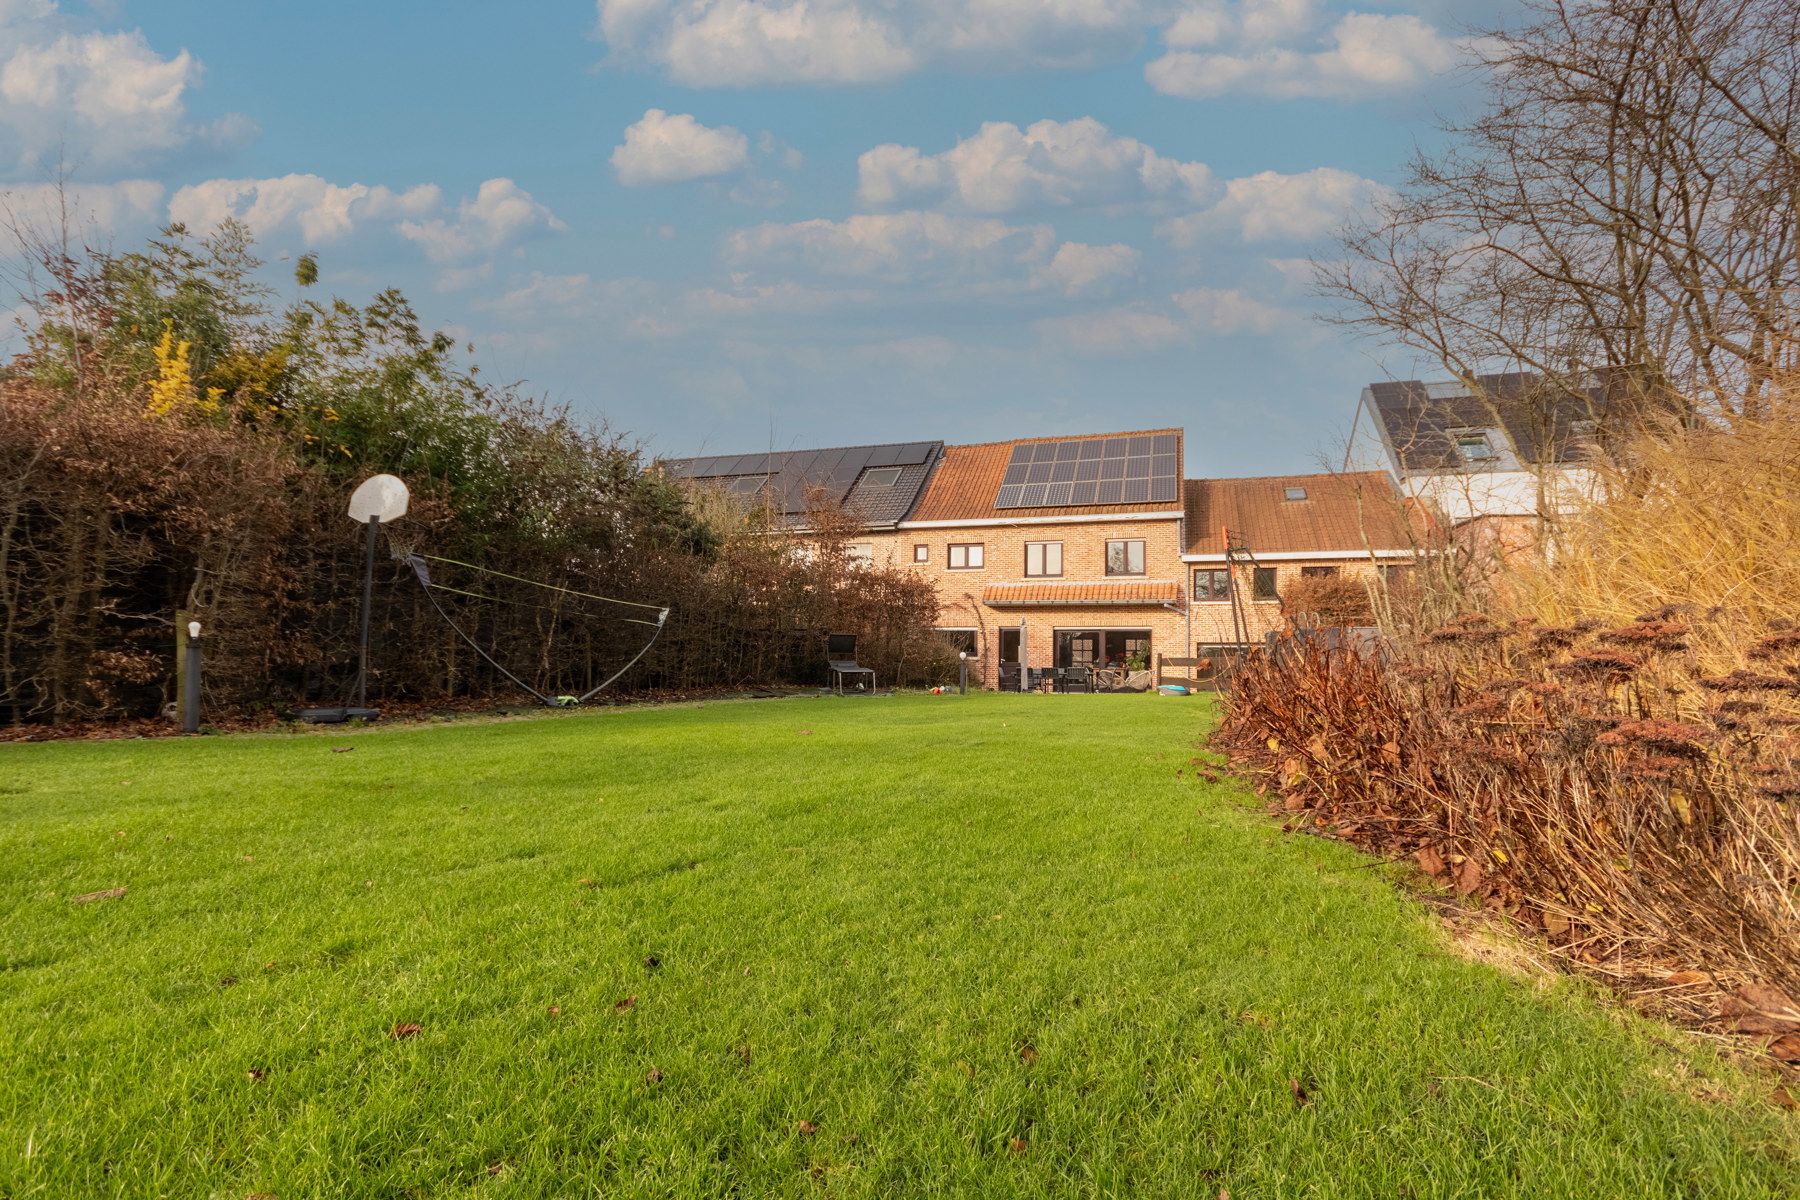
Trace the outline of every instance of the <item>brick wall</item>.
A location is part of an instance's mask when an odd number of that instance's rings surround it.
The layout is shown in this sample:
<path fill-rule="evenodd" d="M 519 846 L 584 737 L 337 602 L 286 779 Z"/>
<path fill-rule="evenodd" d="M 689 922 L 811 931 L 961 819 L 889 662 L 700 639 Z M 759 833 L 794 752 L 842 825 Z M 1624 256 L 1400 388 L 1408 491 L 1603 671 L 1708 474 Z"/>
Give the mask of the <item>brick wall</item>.
<path fill-rule="evenodd" d="M 1123 516 L 1115 520 L 1030 525 L 913 529 L 867 535 L 859 540 L 869 545 L 874 562 L 917 572 L 935 584 L 940 602 L 940 627 L 976 629 L 982 681 L 989 687 L 997 682 L 1001 629 L 1024 626 L 1027 664 L 1040 669 L 1053 666 L 1056 629 L 1150 630 L 1153 653 L 1179 654 L 1186 640 L 1183 614 L 1148 606 L 991 607 L 981 602 L 983 590 L 991 584 L 1038 582 L 1168 582 L 1185 597 L 1185 566 L 1180 560 L 1180 522 L 1172 518 L 1145 520 Z M 1105 543 L 1116 538 L 1145 541 L 1145 573 L 1140 576 L 1107 576 Z M 1061 542 L 1064 568 L 1061 577 L 1029 577 L 1024 574 L 1027 542 Z M 968 570 L 948 568 L 948 546 L 971 543 L 983 545 L 983 567 Z M 914 562 L 914 546 L 927 546 L 927 562 Z"/>
<path fill-rule="evenodd" d="M 1195 642 L 1201 644 L 1226 644 L 1235 641 L 1231 604 L 1221 601 L 1196 601 L 1193 605 L 1193 634 Z M 1360 580 L 1372 577 L 1377 568 L 1365 559 L 1351 561 L 1321 559 L 1313 561 L 1282 561 L 1259 564 L 1276 571 L 1276 589 L 1278 594 L 1301 577 L 1305 567 L 1333 566 L 1341 576 Z M 1249 640 L 1258 644 L 1268 632 L 1286 629 L 1279 602 L 1249 600 L 1245 606 L 1250 621 Z M 1248 598 L 1254 595 L 1250 567 L 1237 568 L 1236 583 L 1242 597 Z M 1189 568 L 1218 569 L 1223 564 L 1186 564 Z"/>

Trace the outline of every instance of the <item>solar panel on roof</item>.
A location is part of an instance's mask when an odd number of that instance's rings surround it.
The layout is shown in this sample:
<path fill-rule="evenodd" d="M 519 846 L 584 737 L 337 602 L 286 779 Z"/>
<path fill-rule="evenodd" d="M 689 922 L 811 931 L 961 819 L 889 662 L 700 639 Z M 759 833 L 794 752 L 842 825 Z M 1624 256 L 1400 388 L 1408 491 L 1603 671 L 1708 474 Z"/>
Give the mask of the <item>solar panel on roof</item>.
<path fill-rule="evenodd" d="M 1179 494 L 1178 438 L 1172 434 L 1038 442 L 1015 445 L 996 496 L 995 508 L 1042 507 L 1097 504 L 1173 502 Z"/>

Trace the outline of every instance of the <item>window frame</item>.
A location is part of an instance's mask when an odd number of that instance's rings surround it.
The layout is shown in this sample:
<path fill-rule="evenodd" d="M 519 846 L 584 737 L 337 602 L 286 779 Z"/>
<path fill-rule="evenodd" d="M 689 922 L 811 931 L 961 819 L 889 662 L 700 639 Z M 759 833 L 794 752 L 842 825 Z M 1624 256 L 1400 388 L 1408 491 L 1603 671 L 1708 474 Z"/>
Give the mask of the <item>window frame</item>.
<path fill-rule="evenodd" d="M 1284 502 L 1296 502 L 1308 500 L 1307 489 L 1301 485 L 1291 485 L 1284 487 Z"/>
<path fill-rule="evenodd" d="M 1104 561 L 1105 575 L 1109 577 L 1141 577 L 1147 575 L 1147 549 L 1146 540 L 1141 538 L 1117 538 L 1105 540 Z M 1113 570 L 1113 545 L 1124 546 L 1125 569 L 1117 571 Z M 1131 546 L 1137 546 L 1138 570 L 1131 570 Z"/>
<path fill-rule="evenodd" d="M 931 557 L 929 544 L 921 543 L 915 543 L 913 547 L 913 562 L 929 564 Z"/>
<path fill-rule="evenodd" d="M 954 571 L 972 571 L 985 569 L 985 542 L 974 542 L 972 543 L 948 543 L 946 547 L 946 569 Z M 956 560 L 958 550 L 963 551 L 963 565 L 957 565 Z M 971 557 L 970 551 L 974 552 Z"/>
<path fill-rule="evenodd" d="M 875 547 L 873 542 L 853 542 L 844 544 L 843 551 L 846 561 L 855 564 L 867 567 L 873 567 Z"/>
<path fill-rule="evenodd" d="M 1194 603 L 1229 603 L 1231 594 L 1231 582 L 1229 567 L 1202 567 L 1193 568 L 1190 580 L 1191 597 Z M 1224 585 L 1219 589 L 1213 589 L 1210 580 L 1204 596 L 1198 582 L 1198 577 L 1203 573 L 1217 578 Z"/>
<path fill-rule="evenodd" d="M 859 486 L 871 488 L 891 488 L 900 485 L 901 467 L 877 467 L 866 469 Z"/>
<path fill-rule="evenodd" d="M 1337 578 L 1341 572 L 1339 567 L 1335 565 L 1306 565 L 1301 567 L 1301 578 Z"/>
<path fill-rule="evenodd" d="M 1059 540 L 1054 541 L 1028 541 L 1024 543 L 1024 557 L 1023 572 L 1025 578 L 1061 578 L 1064 574 L 1064 543 Z M 1040 570 L 1033 572 L 1032 567 L 1032 551 L 1035 547 L 1040 550 Z M 1055 571 L 1048 570 L 1049 560 L 1049 551 L 1050 547 L 1055 547 Z"/>
<path fill-rule="evenodd" d="M 1257 566 L 1252 568 L 1252 585 L 1251 594 L 1253 603 L 1279 603 L 1278 572 L 1274 566 Z M 1263 584 L 1267 580 L 1266 595 Z"/>
<path fill-rule="evenodd" d="M 1459 465 L 1467 467 L 1488 465 L 1499 461 L 1500 457 L 1499 449 L 1494 443 L 1491 431 L 1484 429 L 1449 430 L 1449 437 L 1458 457 Z M 1465 443 L 1479 442 L 1486 452 L 1478 456 L 1472 456 L 1466 453 Z"/>

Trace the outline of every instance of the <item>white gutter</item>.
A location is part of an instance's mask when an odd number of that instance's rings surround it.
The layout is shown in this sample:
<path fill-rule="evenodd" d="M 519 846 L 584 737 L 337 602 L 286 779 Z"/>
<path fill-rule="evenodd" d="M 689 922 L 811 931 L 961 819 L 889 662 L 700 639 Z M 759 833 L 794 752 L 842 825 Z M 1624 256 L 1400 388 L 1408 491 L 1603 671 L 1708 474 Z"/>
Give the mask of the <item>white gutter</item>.
<path fill-rule="evenodd" d="M 1167 511 L 1143 511 L 1100 514 L 1079 514 L 1023 517 L 912 521 L 900 521 L 895 528 L 900 530 L 919 529 L 1009 526 L 1180 519 L 1186 514 L 1181 510 Z"/>
<path fill-rule="evenodd" d="M 1350 561 L 1370 558 L 1385 559 L 1417 559 L 1423 556 L 1414 550 L 1364 550 L 1272 552 L 1256 552 L 1255 557 L 1258 562 L 1304 561 L 1321 559 Z M 1228 560 L 1225 554 L 1182 554 L 1181 561 L 1192 563 L 1223 563 Z"/>

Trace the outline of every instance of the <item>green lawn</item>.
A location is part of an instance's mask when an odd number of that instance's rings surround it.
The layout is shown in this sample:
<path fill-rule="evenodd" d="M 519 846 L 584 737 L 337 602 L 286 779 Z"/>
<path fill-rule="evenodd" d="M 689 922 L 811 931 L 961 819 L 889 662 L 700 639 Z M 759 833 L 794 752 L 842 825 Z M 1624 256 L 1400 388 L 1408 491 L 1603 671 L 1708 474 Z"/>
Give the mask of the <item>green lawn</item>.
<path fill-rule="evenodd" d="M 1649 1023 L 1616 1017 L 1572 981 L 1546 989 L 1454 956 L 1434 920 L 1346 846 L 1281 834 L 1238 788 L 1200 783 L 1189 765 L 1207 701 L 1144 697 L 920 697 L 718 703 L 362 732 L 0 747 L 0 1197 L 966 1195 L 1518 1197 L 1793 1196 L 1800 1185 L 1800 1121 L 1762 1102 L 1770 1083 L 1738 1075 Z M 120 885 L 123 898 L 72 905 L 70 897 Z"/>

